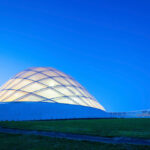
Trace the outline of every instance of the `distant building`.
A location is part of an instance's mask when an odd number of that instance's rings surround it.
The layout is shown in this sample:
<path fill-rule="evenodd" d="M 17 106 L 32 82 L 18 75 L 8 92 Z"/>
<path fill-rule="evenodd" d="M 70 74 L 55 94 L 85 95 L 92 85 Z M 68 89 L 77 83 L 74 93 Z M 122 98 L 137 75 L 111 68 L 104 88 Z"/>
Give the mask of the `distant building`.
<path fill-rule="evenodd" d="M 150 118 L 150 110 L 138 110 L 140 111 L 136 111 L 122 112 L 112 112 L 110 113 L 112 117 L 119 118 Z"/>

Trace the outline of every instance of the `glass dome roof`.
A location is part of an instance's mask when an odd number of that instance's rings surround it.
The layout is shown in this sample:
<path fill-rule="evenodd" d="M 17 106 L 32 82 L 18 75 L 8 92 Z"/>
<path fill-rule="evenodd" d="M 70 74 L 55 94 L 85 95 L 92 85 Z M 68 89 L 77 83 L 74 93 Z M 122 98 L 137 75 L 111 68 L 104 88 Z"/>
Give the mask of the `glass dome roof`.
<path fill-rule="evenodd" d="M 42 102 L 59 103 L 63 103 L 75 105 L 80 105 L 92 107 L 97 108 L 103 110 L 105 110 L 103 106 L 99 104 L 95 98 L 87 92 L 87 90 L 80 84 L 71 77 L 68 75 L 53 68 L 49 67 L 34 67 L 27 69 L 19 73 L 3 85 L 0 89 L 0 102 L 26 102 L 24 101 L 31 102 Z"/>

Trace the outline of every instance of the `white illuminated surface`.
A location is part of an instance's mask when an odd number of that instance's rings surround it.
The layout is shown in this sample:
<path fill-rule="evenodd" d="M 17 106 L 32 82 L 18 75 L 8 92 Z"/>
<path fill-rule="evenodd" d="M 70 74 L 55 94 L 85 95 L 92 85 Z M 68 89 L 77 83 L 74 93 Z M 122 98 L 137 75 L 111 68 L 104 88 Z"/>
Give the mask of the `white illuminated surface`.
<path fill-rule="evenodd" d="M 106 110 L 96 101 L 96 99 L 87 92 L 83 86 L 82 86 L 76 81 L 69 76 L 53 68 L 47 67 L 34 67 L 23 71 L 19 73 L 3 85 L 0 89 L 0 102 L 9 102 L 14 101 L 19 102 L 28 101 L 35 102 L 35 101 L 39 102 L 44 101 L 42 102 L 61 103 L 77 105 L 87 106 L 97 108 L 102 110 Z"/>

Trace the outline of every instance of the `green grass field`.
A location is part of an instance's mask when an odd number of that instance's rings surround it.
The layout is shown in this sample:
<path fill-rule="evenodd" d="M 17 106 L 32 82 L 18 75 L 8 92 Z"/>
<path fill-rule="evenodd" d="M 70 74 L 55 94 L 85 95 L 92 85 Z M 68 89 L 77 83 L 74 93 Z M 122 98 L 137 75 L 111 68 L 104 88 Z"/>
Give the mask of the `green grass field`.
<path fill-rule="evenodd" d="M 54 150 L 52 149 L 59 150 L 132 150 L 149 150 L 150 148 L 149 146 L 140 146 L 124 144 L 107 144 L 94 142 L 78 141 L 69 140 L 63 139 L 52 138 L 39 136 L 29 135 L 21 135 L 15 134 L 17 135 L 5 134 L 0 134 L 0 150 Z"/>
<path fill-rule="evenodd" d="M 100 136 L 107 137 L 116 137 L 114 136 L 121 137 L 130 137 L 143 138 L 150 139 L 150 119 L 135 119 L 131 118 L 133 119 L 100 119 L 72 120 L 67 120 L 47 121 L 16 121 L 18 122 L 12 121 L 8 121 L 0 122 L 0 126 L 10 128 L 26 129 L 33 130 L 39 130 L 50 131 L 63 132 L 72 133 L 83 134 Z"/>

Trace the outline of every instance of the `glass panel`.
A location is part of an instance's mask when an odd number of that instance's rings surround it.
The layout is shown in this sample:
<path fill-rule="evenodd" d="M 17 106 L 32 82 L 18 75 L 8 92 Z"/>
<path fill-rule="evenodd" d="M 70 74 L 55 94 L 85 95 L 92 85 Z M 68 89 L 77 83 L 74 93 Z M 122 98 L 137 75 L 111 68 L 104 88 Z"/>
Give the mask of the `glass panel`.
<path fill-rule="evenodd" d="M 104 108 L 96 101 L 89 99 L 89 100 L 94 108 L 98 108 L 103 110 Z"/>
<path fill-rule="evenodd" d="M 14 91 L 15 90 L 4 90 L 6 93 L 5 92 L 3 96 L 2 94 L 1 101 L 11 95 Z"/>
<path fill-rule="evenodd" d="M 55 91 L 51 89 L 44 89 L 44 90 L 36 92 L 36 94 L 37 94 L 46 98 L 50 98 L 49 99 L 62 96 L 62 94 L 60 94 Z"/>
<path fill-rule="evenodd" d="M 94 101 L 93 101 L 95 109 L 96 108 L 101 108 L 101 106 L 96 103 L 98 102 Z"/>
<path fill-rule="evenodd" d="M 60 92 L 66 96 L 71 96 L 76 95 L 71 92 L 65 87 L 55 87 L 54 89 Z"/>
<path fill-rule="evenodd" d="M 77 97 L 71 97 L 71 99 L 72 99 L 78 104 L 76 105 L 80 105 L 87 106 L 87 104 L 83 102 L 83 100 L 81 98 Z"/>
<path fill-rule="evenodd" d="M 92 97 L 85 89 L 84 92 L 87 96 L 87 97 L 91 97 L 92 99 Z"/>
<path fill-rule="evenodd" d="M 75 80 L 75 84 L 79 87 L 83 88 L 83 86 L 79 83 L 76 81 Z M 72 81 L 74 81 L 73 79 Z"/>
<path fill-rule="evenodd" d="M 9 89 L 13 87 L 13 86 L 18 84 L 22 79 L 13 79 L 13 82 L 12 83 L 8 85 L 6 89 Z"/>
<path fill-rule="evenodd" d="M 86 98 L 89 103 L 92 107 L 95 107 L 96 106 L 95 101 L 91 100 L 90 98 Z"/>
<path fill-rule="evenodd" d="M 60 103 L 73 104 L 77 104 L 75 103 L 68 98 L 58 98 L 53 100 L 56 101 L 54 102 Z"/>
<path fill-rule="evenodd" d="M 93 100 L 88 98 L 89 102 L 93 105 L 92 106 L 96 108 L 97 106 L 96 101 Z"/>
<path fill-rule="evenodd" d="M 68 86 L 67 89 L 69 89 L 75 93 L 75 95 L 82 96 L 82 94 L 78 91 L 75 89 L 77 88 L 71 87 Z"/>
<path fill-rule="evenodd" d="M 5 89 L 11 82 L 13 82 L 14 79 L 10 79 L 10 80 L 1 86 L 1 89 Z"/>
<path fill-rule="evenodd" d="M 70 83 L 69 83 L 64 79 L 60 77 L 55 77 L 54 79 L 61 83 L 61 84 L 66 85 L 70 85 Z"/>
<path fill-rule="evenodd" d="M 24 91 L 29 92 L 33 92 L 47 87 L 38 83 L 35 82 L 21 89 Z"/>
<path fill-rule="evenodd" d="M 21 82 L 13 87 L 13 89 L 17 89 L 16 90 L 21 88 L 33 82 L 34 81 L 26 80 L 28 79 L 23 79 L 22 82 Z"/>
<path fill-rule="evenodd" d="M 67 75 L 59 71 L 55 71 L 61 76 L 67 77 Z"/>
<path fill-rule="evenodd" d="M 32 70 L 39 71 L 43 71 L 47 70 L 47 68 L 41 67 L 34 67 L 36 68 L 31 68 Z"/>
<path fill-rule="evenodd" d="M 50 71 L 46 71 L 42 72 L 42 73 L 47 75 L 51 77 L 54 76 L 60 76 L 54 72 Z"/>
<path fill-rule="evenodd" d="M 77 87 L 80 87 L 80 85 L 79 85 L 72 80 L 71 79 L 67 79 L 70 83 L 71 84 Z"/>
<path fill-rule="evenodd" d="M 94 106 L 90 99 L 88 98 L 82 97 L 83 101 L 84 101 L 88 104 L 86 105 L 93 107 Z"/>
<path fill-rule="evenodd" d="M 19 91 L 15 91 L 15 93 L 11 96 L 5 99 L 4 102 L 13 101 L 14 101 L 20 97 L 26 95 L 26 93 L 24 92 Z"/>
<path fill-rule="evenodd" d="M 3 93 L 6 91 L 2 90 L 2 92 L 0 89 L 0 98 L 2 94 L 3 96 Z"/>
<path fill-rule="evenodd" d="M 98 102 L 94 100 L 94 103 L 97 108 L 101 108 L 101 109 L 105 110 L 103 106 Z"/>
<path fill-rule="evenodd" d="M 4 95 L 6 91 L 7 92 L 6 90 L 2 90 L 4 91 L 0 91 L 0 102 L 3 96 L 4 97 L 3 93 Z"/>
<path fill-rule="evenodd" d="M 91 106 L 91 104 L 88 100 L 87 98 L 83 97 L 80 98 L 82 99 L 84 103 L 86 103 L 87 106 Z"/>
<path fill-rule="evenodd" d="M 52 71 L 56 71 L 57 70 L 51 67 L 47 67 L 47 69 Z"/>
<path fill-rule="evenodd" d="M 79 88 L 77 89 L 84 95 L 82 96 L 88 97 L 87 93 L 84 92 L 86 91 Z"/>
<path fill-rule="evenodd" d="M 55 86 L 60 85 L 59 83 L 54 80 L 50 78 L 48 79 L 40 80 L 39 82 L 51 87 Z"/>
<path fill-rule="evenodd" d="M 25 73 L 27 71 L 22 71 L 24 72 L 21 72 L 15 75 L 15 77 L 19 77 L 20 75 Z"/>
<path fill-rule="evenodd" d="M 31 95 L 24 97 L 23 98 L 16 101 L 29 101 L 31 102 L 34 101 L 41 101 L 45 99 L 42 98 L 34 95 Z"/>
<path fill-rule="evenodd" d="M 12 79 L 8 81 L 9 83 L 4 84 L 2 87 L 2 89 L 8 89 L 10 86 L 11 88 L 11 86 L 13 83 L 14 79 Z M 6 86 L 6 84 L 7 84 L 7 85 Z"/>
<path fill-rule="evenodd" d="M 34 75 L 29 77 L 28 79 L 30 79 L 35 81 L 46 78 L 46 76 L 42 74 L 38 73 Z"/>
<path fill-rule="evenodd" d="M 105 108 L 97 102 L 95 100 L 96 108 L 106 111 L 105 110 Z"/>
<path fill-rule="evenodd" d="M 37 73 L 32 71 L 28 71 L 23 74 L 18 77 L 25 78 L 34 74 L 35 73 Z"/>

